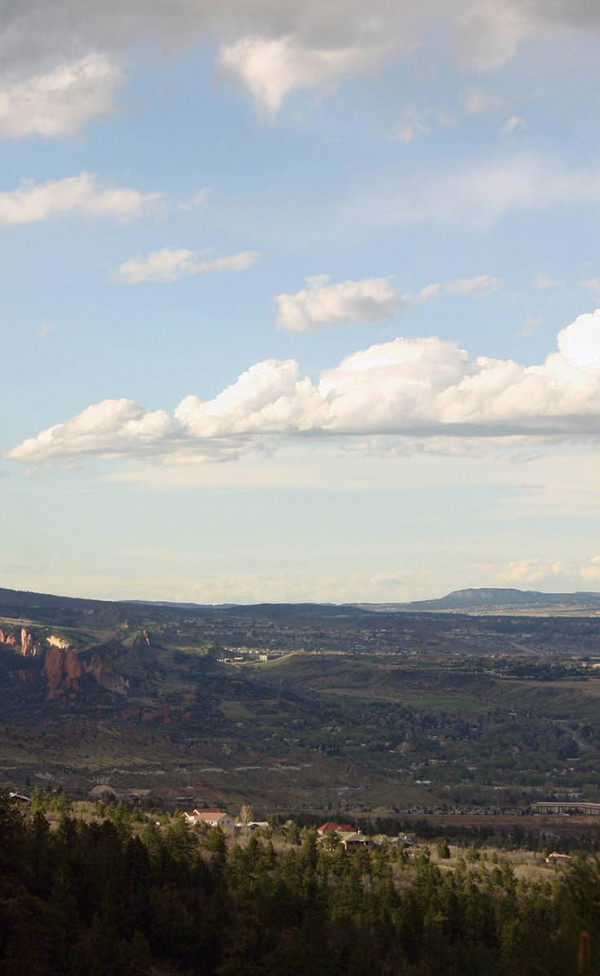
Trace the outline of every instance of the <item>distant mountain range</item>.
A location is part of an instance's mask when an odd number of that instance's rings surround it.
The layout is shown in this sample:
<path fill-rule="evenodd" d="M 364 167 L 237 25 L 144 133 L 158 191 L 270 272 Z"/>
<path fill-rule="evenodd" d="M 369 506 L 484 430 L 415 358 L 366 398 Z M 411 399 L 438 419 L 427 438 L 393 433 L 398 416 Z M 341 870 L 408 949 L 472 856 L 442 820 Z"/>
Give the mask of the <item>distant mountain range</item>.
<path fill-rule="evenodd" d="M 478 614 L 583 614 L 600 612 L 600 593 L 588 591 L 569 593 L 549 593 L 511 588 L 480 587 L 455 590 L 439 598 L 401 603 L 366 603 L 358 602 L 341 606 L 329 603 L 296 603 L 243 605 L 230 603 L 213 605 L 177 602 L 132 600 L 112 601 L 66 597 L 0 588 L 0 616 L 13 616 L 34 611 L 33 617 L 54 619 L 58 616 L 67 624 L 65 617 L 80 620 L 83 616 L 94 619 L 98 616 L 120 619 L 143 618 L 153 609 L 166 618 L 181 611 L 213 612 L 232 611 L 241 614 L 253 613 L 263 615 L 286 613 L 320 612 L 329 615 L 351 607 L 364 611 L 424 613 L 436 612 Z"/>

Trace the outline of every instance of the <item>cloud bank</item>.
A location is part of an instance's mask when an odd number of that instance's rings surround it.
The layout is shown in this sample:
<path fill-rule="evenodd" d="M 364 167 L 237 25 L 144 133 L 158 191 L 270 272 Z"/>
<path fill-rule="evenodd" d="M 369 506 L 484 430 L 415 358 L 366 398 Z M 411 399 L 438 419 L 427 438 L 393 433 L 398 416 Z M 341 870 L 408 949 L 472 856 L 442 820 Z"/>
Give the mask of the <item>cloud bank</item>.
<path fill-rule="evenodd" d="M 329 89 L 348 75 L 373 71 L 386 62 L 414 51 L 430 28 L 452 37 L 457 65 L 479 72 L 491 72 L 513 59 L 524 39 L 550 32 L 596 29 L 600 24 L 600 8 L 587 0 L 455 0 L 450 4 L 441 1 L 372 0 L 366 8 L 363 0 L 285 0 L 163 0 L 105 0 L 101 5 L 88 0 L 21 0 L 0 6 L 0 64 L 5 82 L 31 86 L 33 78 L 56 71 L 99 50 L 109 56 L 120 55 L 143 40 L 156 41 L 167 48 L 182 47 L 204 40 L 216 45 L 218 70 L 235 79 L 252 96 L 260 113 L 273 116 L 289 93 L 297 88 Z M 46 98 L 50 118 L 64 99 L 60 89 Z M 65 133 L 88 117 L 97 117 L 94 111 L 62 125 Z"/>
<path fill-rule="evenodd" d="M 600 418 L 600 310 L 580 316 L 558 334 L 556 350 L 540 365 L 523 366 L 513 361 L 470 356 L 456 344 L 436 337 L 400 338 L 359 351 L 322 373 L 317 383 L 300 375 L 298 362 L 269 359 L 255 364 L 212 400 L 204 401 L 194 395 L 185 396 L 171 416 L 160 410 L 149 412 L 128 399 L 108 400 L 91 406 L 72 419 L 45 430 L 10 450 L 5 457 L 24 462 L 64 462 L 80 456 L 218 459 L 233 457 L 260 444 L 272 446 L 281 438 L 329 437 L 338 440 L 377 435 L 405 436 L 432 442 L 436 438 L 486 438 L 491 441 L 507 436 L 589 438 L 597 435 Z"/>

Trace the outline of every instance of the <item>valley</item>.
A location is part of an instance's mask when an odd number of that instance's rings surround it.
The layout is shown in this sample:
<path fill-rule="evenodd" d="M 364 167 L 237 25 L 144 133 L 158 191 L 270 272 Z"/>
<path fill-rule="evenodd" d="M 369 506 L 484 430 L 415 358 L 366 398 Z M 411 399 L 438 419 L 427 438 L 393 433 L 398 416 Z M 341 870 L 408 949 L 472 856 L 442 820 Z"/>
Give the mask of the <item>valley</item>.
<path fill-rule="evenodd" d="M 249 801 L 258 813 L 349 811 L 357 815 L 507 815 L 528 810 L 542 800 L 600 800 L 600 619 L 594 616 L 594 604 L 578 594 L 579 614 L 554 616 L 538 599 L 535 615 L 497 611 L 498 594 L 488 595 L 489 614 L 481 594 L 456 599 L 461 610 L 422 610 L 322 605 L 276 605 L 213 607 L 101 602 L 0 590 L 0 778 L 19 789 L 65 787 L 73 796 L 85 797 L 99 784 L 107 784 L 124 798 L 139 792 L 166 806 L 217 802 L 234 809 Z"/>

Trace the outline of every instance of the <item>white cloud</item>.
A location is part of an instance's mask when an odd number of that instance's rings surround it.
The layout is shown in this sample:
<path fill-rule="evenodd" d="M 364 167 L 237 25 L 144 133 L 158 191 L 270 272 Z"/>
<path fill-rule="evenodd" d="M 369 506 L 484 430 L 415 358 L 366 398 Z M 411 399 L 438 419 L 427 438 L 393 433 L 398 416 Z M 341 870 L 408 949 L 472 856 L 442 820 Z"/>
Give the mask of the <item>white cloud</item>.
<path fill-rule="evenodd" d="M 504 124 L 501 131 L 503 135 L 510 135 L 518 129 L 525 127 L 525 121 L 523 118 L 516 115 L 511 115 Z"/>
<path fill-rule="evenodd" d="M 383 54 L 381 48 L 375 52 L 352 46 L 343 48 L 308 48 L 301 45 L 292 37 L 268 39 L 249 37 L 223 47 L 218 55 L 218 67 L 221 72 L 229 73 L 238 78 L 250 93 L 259 109 L 269 118 L 273 118 L 279 110 L 285 97 L 294 89 L 305 88 L 329 89 L 348 73 L 364 71 L 378 64 Z"/>
<path fill-rule="evenodd" d="M 16 83 L 0 83 L 0 137 L 15 138 L 33 135 L 49 138 L 77 134 L 90 120 L 104 118 L 113 113 L 116 88 L 123 79 L 122 71 L 103 54 L 91 54 L 72 63 L 59 65 L 49 72 L 37 75 Z"/>
<path fill-rule="evenodd" d="M 245 270 L 257 261 L 260 255 L 258 251 L 247 251 L 220 258 L 208 258 L 206 252 L 196 252 L 185 249 L 165 248 L 150 254 L 123 262 L 116 270 L 113 276 L 115 280 L 128 284 L 135 284 L 145 282 L 172 282 L 182 277 L 194 276 L 206 273 L 228 270 L 233 271 Z"/>
<path fill-rule="evenodd" d="M 0 226 L 8 227 L 38 222 L 54 217 L 69 214 L 76 214 L 84 216 L 130 218 L 139 217 L 156 207 L 161 195 L 157 193 L 144 194 L 132 189 L 100 185 L 95 174 L 82 173 L 78 176 L 40 184 L 27 181 L 22 182 L 18 189 L 0 193 Z"/>
<path fill-rule="evenodd" d="M 564 574 L 566 569 L 565 565 L 558 561 L 553 561 L 537 558 L 530 558 L 511 562 L 505 567 L 498 571 L 498 578 L 503 581 L 513 583 L 535 583 Z"/>
<path fill-rule="evenodd" d="M 459 279 L 449 282 L 428 284 L 417 294 L 417 300 L 425 300 L 444 293 L 458 296 L 485 297 L 501 289 L 504 283 L 501 278 L 482 275 L 473 278 Z"/>
<path fill-rule="evenodd" d="M 330 284 L 330 275 L 319 275 L 306 278 L 307 287 L 294 294 L 282 294 L 274 296 L 279 308 L 276 327 L 289 331 L 317 331 L 322 325 L 375 322 L 393 318 L 396 309 L 403 301 L 397 297 L 389 278 L 374 278 Z"/>
<path fill-rule="evenodd" d="M 384 277 L 332 283 L 330 275 L 319 275 L 305 278 L 306 287 L 295 294 L 281 294 L 274 297 L 279 309 L 276 323 L 278 328 L 294 332 L 317 331 L 324 325 L 363 324 L 392 319 L 396 311 L 444 294 L 461 296 L 484 297 L 493 293 L 503 286 L 503 280 L 485 275 L 443 283 L 429 284 L 416 294 L 397 294 L 390 278 Z"/>
<path fill-rule="evenodd" d="M 90 406 L 70 421 L 47 429 L 35 439 L 40 456 L 55 457 L 56 446 L 60 443 L 60 457 L 67 458 L 71 456 L 90 455 L 105 457 L 125 454 L 132 450 L 138 455 L 144 455 L 144 446 L 160 441 L 164 443 L 176 432 L 176 426 L 171 418 L 163 411 L 146 412 L 143 408 L 126 399 L 115 400 L 111 399 Z M 26 447 L 23 457 L 26 459 L 33 443 L 29 440 L 29 451 Z"/>
<path fill-rule="evenodd" d="M 66 423 L 55 425 L 9 451 L 6 457 L 29 462 L 60 461 L 79 455 L 229 458 L 261 444 L 274 445 L 281 437 L 314 436 L 341 439 L 386 435 L 407 436 L 427 440 L 431 438 L 479 438 L 532 437 L 537 447 L 545 438 L 595 438 L 600 418 L 600 310 L 582 315 L 558 334 L 557 349 L 542 364 L 525 367 L 515 362 L 480 356 L 473 359 L 456 344 L 436 338 L 400 338 L 356 352 L 321 374 L 318 384 L 301 375 L 296 361 L 265 360 L 254 365 L 212 400 L 204 401 L 193 395 L 183 398 L 171 418 L 161 410 L 148 413 L 129 400 L 109 401 L 94 405 Z"/>

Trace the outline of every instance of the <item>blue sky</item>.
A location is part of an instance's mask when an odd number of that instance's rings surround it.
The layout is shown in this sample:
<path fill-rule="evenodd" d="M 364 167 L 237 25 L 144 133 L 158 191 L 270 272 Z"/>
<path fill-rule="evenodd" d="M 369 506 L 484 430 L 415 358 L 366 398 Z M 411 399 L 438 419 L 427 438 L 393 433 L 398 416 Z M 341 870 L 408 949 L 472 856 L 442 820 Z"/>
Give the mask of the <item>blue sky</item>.
<path fill-rule="evenodd" d="M 4 419 L 0 464 L 2 585 L 109 598 L 221 601 L 405 601 L 477 584 L 550 590 L 597 589 L 600 582 L 598 422 L 600 418 L 600 65 L 600 9 L 584 0 L 370 0 L 220 0 L 106 0 L 102 6 L 83 0 L 23 0 L 0 11 L 0 286 L 2 298 Z"/>

